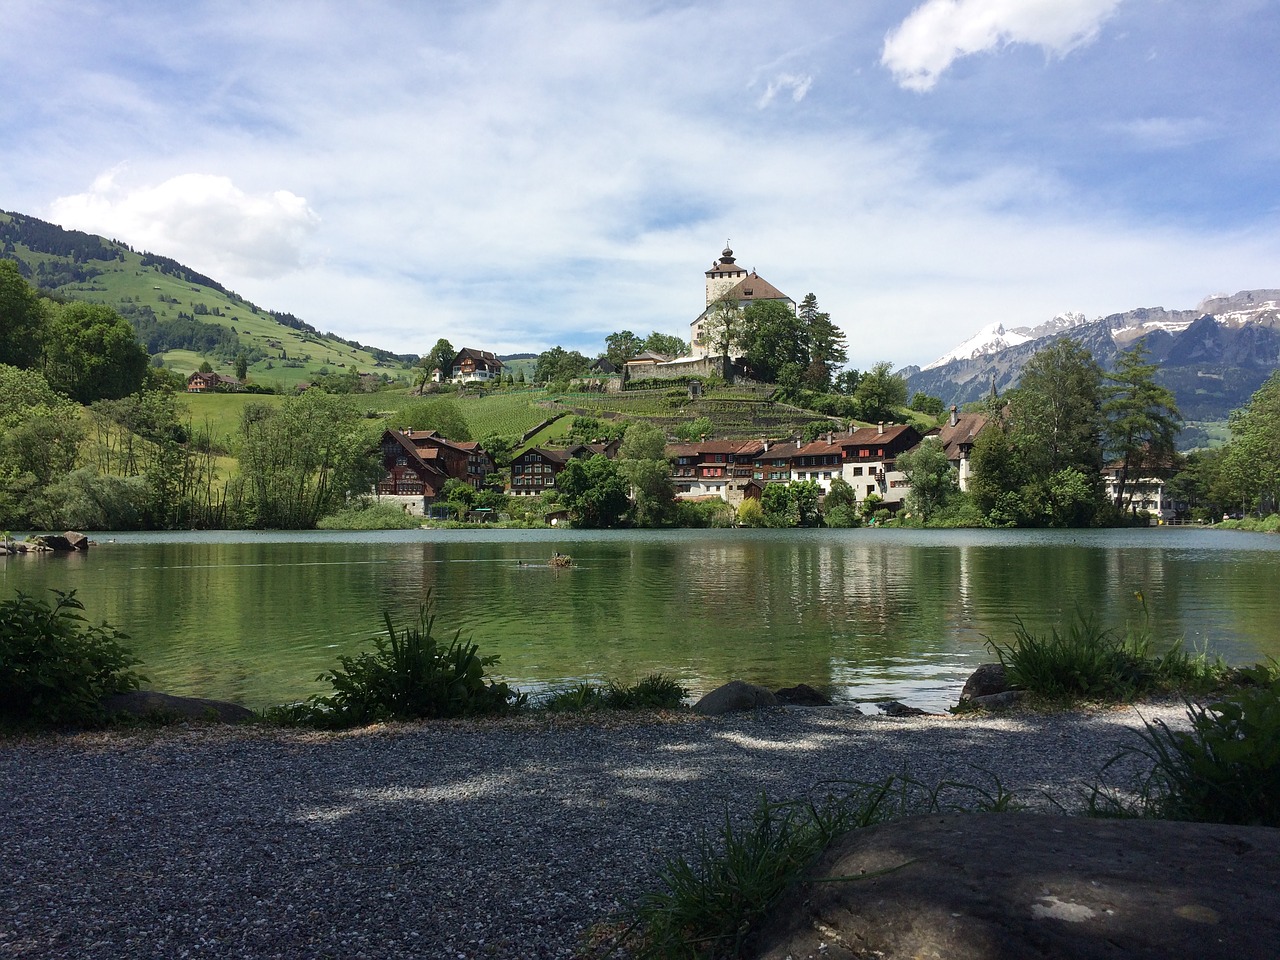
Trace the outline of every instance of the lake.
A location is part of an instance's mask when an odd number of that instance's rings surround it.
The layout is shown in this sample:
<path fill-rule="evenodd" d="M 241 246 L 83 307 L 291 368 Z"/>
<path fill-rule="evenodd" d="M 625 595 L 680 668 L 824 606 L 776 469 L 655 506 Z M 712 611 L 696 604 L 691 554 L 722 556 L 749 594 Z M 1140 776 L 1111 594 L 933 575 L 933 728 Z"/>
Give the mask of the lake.
<path fill-rule="evenodd" d="M 169 692 L 229 699 L 257 708 L 327 690 L 315 678 L 382 632 L 384 611 L 407 624 L 430 592 L 437 601 L 437 636 L 459 629 L 485 653 L 501 655 L 495 674 L 534 694 L 581 680 L 631 682 L 658 671 L 675 677 L 699 694 L 735 677 L 775 687 L 803 682 L 828 689 L 843 703 L 892 698 L 935 710 L 953 703 L 972 668 L 991 657 L 985 638 L 1010 641 L 1015 617 L 1038 631 L 1069 622 L 1081 610 L 1110 627 L 1143 620 L 1144 606 L 1158 635 L 1242 664 L 1280 655 L 1280 536 L 1166 527 L 1128 531 L 692 530 L 669 531 L 435 530 L 380 532 L 98 534 L 89 553 L 0 558 L 0 596 L 74 589 L 93 623 L 105 620 L 127 633 L 152 687 Z M 546 564 L 556 551 L 574 558 L 568 570 Z"/>

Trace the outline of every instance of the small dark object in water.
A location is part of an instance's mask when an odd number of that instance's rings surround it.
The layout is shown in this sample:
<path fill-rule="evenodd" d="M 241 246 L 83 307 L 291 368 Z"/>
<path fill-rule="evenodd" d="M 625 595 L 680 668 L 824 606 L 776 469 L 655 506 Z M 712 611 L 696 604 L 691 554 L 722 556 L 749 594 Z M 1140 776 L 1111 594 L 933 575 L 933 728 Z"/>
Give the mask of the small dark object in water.
<path fill-rule="evenodd" d="M 569 567 L 572 563 L 571 557 L 556 552 L 549 561 L 549 565 L 553 567 Z"/>

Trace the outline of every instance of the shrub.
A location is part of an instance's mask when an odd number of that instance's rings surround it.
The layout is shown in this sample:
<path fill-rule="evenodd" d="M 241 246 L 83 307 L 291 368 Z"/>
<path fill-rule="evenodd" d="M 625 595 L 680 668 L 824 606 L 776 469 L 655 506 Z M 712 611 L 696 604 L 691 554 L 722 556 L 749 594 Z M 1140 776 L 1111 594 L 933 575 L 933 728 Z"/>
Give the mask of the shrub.
<path fill-rule="evenodd" d="M 1095 786 L 1088 798 L 1088 812 L 1093 816 L 1142 817 L 1216 823 L 1280 827 L 1280 674 L 1263 666 L 1242 670 L 1238 679 L 1244 684 L 1213 704 L 1188 707 L 1190 731 L 1173 731 L 1162 721 L 1147 724 L 1141 747 L 1125 748 L 1106 765 L 1137 756 L 1151 763 L 1151 771 L 1132 794 Z"/>
<path fill-rule="evenodd" d="M 1149 685 L 1149 668 L 1142 650 L 1135 649 L 1112 630 L 1102 629 L 1091 616 L 1079 614 L 1062 632 L 1055 625 L 1048 636 L 1032 634 L 1019 618 L 1015 623 L 1015 643 L 1004 647 L 988 638 L 987 644 L 1007 670 L 1009 685 L 1051 701 L 1070 701 L 1082 699 L 1113 700 L 1130 699 Z"/>
<path fill-rule="evenodd" d="M 552 712 L 588 712 L 600 709 L 627 710 L 650 709 L 670 709 L 680 707 L 689 691 L 676 681 L 660 674 L 653 674 L 630 686 L 610 681 L 604 688 L 585 682 L 553 694 L 544 705 Z"/>
<path fill-rule="evenodd" d="M 1143 618 L 1141 625 L 1129 624 L 1123 632 L 1101 628 L 1092 617 L 1077 613 L 1075 620 L 1062 631 L 1055 626 L 1048 637 L 1032 634 L 1020 620 L 1015 621 L 1015 643 L 1005 647 L 989 639 L 987 643 L 1007 670 L 1010 685 L 1050 701 L 1069 702 L 1079 700 L 1122 701 L 1158 691 L 1207 692 L 1226 683 L 1231 672 L 1222 659 L 1189 653 L 1176 641 L 1162 654 L 1156 655 L 1143 593 L 1134 594 L 1142 604 Z"/>
<path fill-rule="evenodd" d="M 375 651 L 338 659 L 341 667 L 318 678 L 330 682 L 334 692 L 327 696 L 314 696 L 305 703 L 270 710 L 268 718 L 286 724 L 306 724 L 337 728 L 391 720 L 439 719 L 502 713 L 526 703 L 526 697 L 505 684 L 486 681 L 486 669 L 498 663 L 498 656 L 480 657 L 477 645 L 461 642 L 459 630 L 445 647 L 433 635 L 435 620 L 431 595 L 420 610 L 417 623 L 398 633 L 389 614 L 385 614 L 387 637 L 374 637 Z"/>
<path fill-rule="evenodd" d="M 317 523 L 317 529 L 344 530 L 381 530 L 418 528 L 422 525 L 423 517 L 408 514 L 401 506 L 391 503 L 380 503 L 369 500 L 363 500 L 345 506 L 334 513 L 320 519 Z"/>
<path fill-rule="evenodd" d="M 53 591 L 57 601 L 52 605 L 18 592 L 16 598 L 0 604 L 0 725 L 83 725 L 100 723 L 104 718 L 101 701 L 104 696 L 137 688 L 143 678 L 127 669 L 140 662 L 120 643 L 129 637 L 108 625 L 91 626 L 80 612 L 85 609 L 72 592 Z"/>

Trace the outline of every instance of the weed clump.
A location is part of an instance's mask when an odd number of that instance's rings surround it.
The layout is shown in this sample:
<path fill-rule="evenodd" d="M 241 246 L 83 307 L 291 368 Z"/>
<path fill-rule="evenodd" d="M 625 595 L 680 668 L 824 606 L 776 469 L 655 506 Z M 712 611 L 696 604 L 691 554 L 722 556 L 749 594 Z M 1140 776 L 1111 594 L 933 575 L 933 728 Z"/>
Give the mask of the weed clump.
<path fill-rule="evenodd" d="M 903 774 L 874 782 L 850 784 L 820 801 L 771 802 L 763 794 L 746 823 L 737 827 L 728 815 L 717 834 L 698 837 L 693 857 L 668 859 L 660 874 L 660 888 L 641 898 L 632 910 L 632 920 L 618 938 L 638 960 L 715 960 L 739 957 L 773 902 L 800 879 L 833 840 L 850 831 L 906 816 L 947 810 L 1004 811 L 1013 808 L 1013 798 L 997 781 L 992 791 L 970 784 L 943 782 L 932 788 Z"/>
<path fill-rule="evenodd" d="M 129 637 L 105 623 L 93 627 L 81 613 L 85 609 L 74 593 L 53 590 L 56 600 L 52 605 L 18 591 L 17 598 L 0 603 L 0 726 L 27 726 L 98 725 L 106 719 L 100 702 L 105 696 L 134 689 L 145 679 L 128 669 L 140 662 L 123 644 Z"/>
<path fill-rule="evenodd" d="M 578 713 L 607 710 L 672 709 L 681 707 L 689 691 L 673 679 L 660 674 L 652 674 L 631 686 L 611 681 L 603 687 L 584 682 L 552 694 L 544 704 L 550 712 Z"/>
<path fill-rule="evenodd" d="M 987 644 L 1007 671 L 1008 684 L 1046 702 L 1065 703 L 1084 701 L 1121 702 L 1158 692 L 1206 692 L 1227 680 L 1229 670 L 1220 659 L 1210 660 L 1205 654 L 1190 654 L 1177 642 L 1162 654 L 1155 654 L 1155 644 L 1148 625 L 1121 631 L 1101 627 L 1091 615 L 1078 614 L 1063 630 L 1054 625 L 1048 635 L 1032 633 L 1020 619 L 1015 621 L 1013 643 L 1003 645 L 988 638 Z"/>
<path fill-rule="evenodd" d="M 1242 686 L 1207 706 L 1189 705 L 1190 731 L 1173 730 L 1162 721 L 1146 725 L 1142 745 L 1118 754 L 1110 763 L 1135 754 L 1152 763 L 1152 771 L 1139 787 L 1136 800 L 1126 801 L 1115 794 L 1094 789 L 1089 811 L 1095 815 L 1140 817 L 1240 825 L 1280 827 L 1280 670 L 1257 667 L 1241 671 Z"/>
<path fill-rule="evenodd" d="M 505 713 L 524 704 L 527 698 L 504 683 L 489 681 L 486 671 L 500 660 L 498 656 L 479 656 L 477 645 L 461 641 L 460 631 L 445 645 L 434 637 L 433 601 L 429 595 L 416 622 L 398 632 L 389 614 L 385 614 L 387 637 L 374 637 L 374 651 L 339 659 L 340 667 L 317 678 L 329 682 L 334 691 L 329 695 L 317 695 L 302 703 L 268 710 L 267 718 L 277 723 L 340 728 L 394 720 L 441 719 Z"/>

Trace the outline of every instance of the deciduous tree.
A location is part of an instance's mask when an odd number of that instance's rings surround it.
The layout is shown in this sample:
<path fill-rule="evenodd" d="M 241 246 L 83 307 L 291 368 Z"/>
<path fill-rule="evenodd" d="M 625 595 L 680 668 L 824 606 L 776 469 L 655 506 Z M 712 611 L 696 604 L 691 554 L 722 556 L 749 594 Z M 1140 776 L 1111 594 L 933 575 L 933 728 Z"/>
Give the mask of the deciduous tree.
<path fill-rule="evenodd" d="M 51 385 L 81 403 L 87 404 L 99 399 L 117 399 L 139 390 L 147 375 L 149 360 L 146 350 L 138 341 L 131 326 L 112 309 L 103 305 L 76 302 L 63 305 L 51 319 L 44 347 L 43 368 Z"/>

